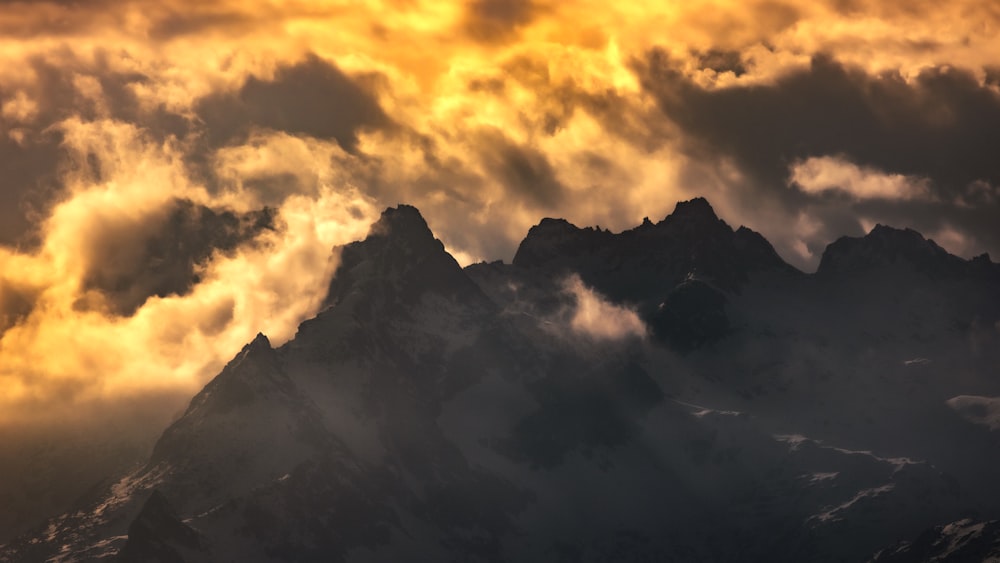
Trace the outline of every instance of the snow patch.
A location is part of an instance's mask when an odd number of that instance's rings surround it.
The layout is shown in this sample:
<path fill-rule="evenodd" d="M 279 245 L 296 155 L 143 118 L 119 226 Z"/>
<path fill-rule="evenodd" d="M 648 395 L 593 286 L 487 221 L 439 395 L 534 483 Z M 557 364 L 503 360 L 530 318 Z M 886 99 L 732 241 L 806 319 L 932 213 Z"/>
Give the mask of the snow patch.
<path fill-rule="evenodd" d="M 671 399 L 677 404 L 693 409 L 691 414 L 696 417 L 701 418 L 711 415 L 722 416 L 743 416 L 745 413 L 741 411 L 731 410 L 724 410 L 714 409 L 700 405 L 675 399 Z"/>
<path fill-rule="evenodd" d="M 839 515 L 857 503 L 866 498 L 873 498 L 889 492 L 895 488 L 894 484 L 890 483 L 882 486 L 862 490 L 849 500 L 839 505 L 831 507 L 824 507 L 823 512 L 810 516 L 806 521 L 815 520 L 823 523 L 841 520 Z"/>
<path fill-rule="evenodd" d="M 807 476 L 809 479 L 809 483 L 812 484 L 820 483 L 826 481 L 830 481 L 836 479 L 840 472 L 818 472 Z"/>
<path fill-rule="evenodd" d="M 814 441 L 801 434 L 777 434 L 772 437 L 777 441 L 787 443 L 791 451 L 795 451 L 799 449 L 801 445 L 807 442 L 814 442 Z"/>

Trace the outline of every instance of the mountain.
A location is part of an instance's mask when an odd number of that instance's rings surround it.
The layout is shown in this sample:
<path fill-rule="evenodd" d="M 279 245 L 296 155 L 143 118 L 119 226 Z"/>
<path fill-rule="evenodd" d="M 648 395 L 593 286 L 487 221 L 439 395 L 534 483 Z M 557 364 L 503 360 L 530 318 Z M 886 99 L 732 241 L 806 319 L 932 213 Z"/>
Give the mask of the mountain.
<path fill-rule="evenodd" d="M 673 213 L 655 224 L 647 220 L 636 228 L 616 234 L 599 228 L 578 228 L 563 220 L 545 219 L 531 229 L 515 254 L 512 265 L 527 270 L 541 270 L 550 273 L 575 272 L 588 284 L 615 300 L 643 300 L 654 298 L 692 276 L 709 280 L 715 285 L 728 290 L 735 290 L 755 272 L 776 271 L 792 274 L 797 272 L 782 260 L 763 236 L 745 227 L 734 230 L 718 217 L 706 199 L 697 198 L 690 201 L 678 203 Z"/>
<path fill-rule="evenodd" d="M 1000 521 L 977 521 L 967 518 L 961 520 L 929 529 L 923 532 L 912 541 L 905 541 L 877 553 L 871 563 L 918 563 L 928 561 L 944 563 L 959 563 L 969 561 L 995 561 L 1000 559 Z"/>
<path fill-rule="evenodd" d="M 964 262 L 915 233 L 879 227 L 863 239 L 843 239 L 828 247 L 820 272 L 805 275 L 784 263 L 763 237 L 744 227 L 733 231 L 702 198 L 680 203 L 670 216 L 618 234 L 547 218 L 530 230 L 512 262 L 458 266 L 415 208 L 403 205 L 385 211 L 365 239 L 337 249 L 340 261 L 322 310 L 281 347 L 259 334 L 194 398 L 183 415 L 163 432 L 145 466 L 122 477 L 104 492 L 0 550 L 9 560 L 246 561 L 882 561 L 891 554 L 928 554 L 977 523 L 948 525 L 974 514 L 980 523 L 1000 518 L 1000 490 L 993 470 L 1000 461 L 1000 442 L 982 408 L 1000 395 L 994 367 L 1000 364 L 1000 294 L 989 258 Z"/>
<path fill-rule="evenodd" d="M 865 237 L 843 237 L 828 246 L 824 252 L 817 273 L 821 276 L 848 276 L 880 268 L 905 268 L 914 272 L 937 277 L 983 276 L 1000 282 L 1000 265 L 992 263 L 988 255 L 984 254 L 970 261 L 951 255 L 932 240 L 926 239 L 919 233 L 911 229 L 898 229 L 878 224 Z"/>

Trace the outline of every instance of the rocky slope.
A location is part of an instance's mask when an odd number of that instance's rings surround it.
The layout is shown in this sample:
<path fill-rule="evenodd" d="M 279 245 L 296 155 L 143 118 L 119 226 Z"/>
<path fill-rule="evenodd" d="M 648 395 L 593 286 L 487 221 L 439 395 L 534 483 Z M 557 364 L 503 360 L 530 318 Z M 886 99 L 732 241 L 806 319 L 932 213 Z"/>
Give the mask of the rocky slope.
<path fill-rule="evenodd" d="M 365 240 L 345 246 L 323 310 L 301 326 L 295 338 L 277 349 L 261 334 L 192 400 L 185 414 L 163 433 L 146 465 L 118 481 L 97 501 L 55 519 L 43 530 L 7 545 L 2 553 L 10 560 L 231 561 L 859 561 L 918 553 L 973 553 L 938 549 L 962 517 L 1000 518 L 1000 490 L 993 477 L 1000 450 L 991 426 L 969 414 L 969 396 L 991 403 L 1000 392 L 999 268 L 987 258 L 964 262 L 913 232 L 879 227 L 863 239 L 842 239 L 828 248 L 819 273 L 807 276 L 784 263 L 763 237 L 744 227 L 732 230 L 701 199 L 681 203 L 668 218 L 617 234 L 547 219 L 531 230 L 512 262 L 459 267 L 413 207 L 388 208 Z"/>

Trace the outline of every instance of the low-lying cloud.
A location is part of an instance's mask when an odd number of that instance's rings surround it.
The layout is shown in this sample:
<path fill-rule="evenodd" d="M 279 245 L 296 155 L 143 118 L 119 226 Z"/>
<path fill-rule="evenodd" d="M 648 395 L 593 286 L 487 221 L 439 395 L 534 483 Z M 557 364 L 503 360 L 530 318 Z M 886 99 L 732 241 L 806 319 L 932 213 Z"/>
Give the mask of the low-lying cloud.
<path fill-rule="evenodd" d="M 562 282 L 563 289 L 572 299 L 573 303 L 568 312 L 568 327 L 574 332 L 601 341 L 619 341 L 631 338 L 645 339 L 648 333 L 647 327 L 635 311 L 624 306 L 615 305 L 583 283 L 579 276 L 574 274 Z"/>

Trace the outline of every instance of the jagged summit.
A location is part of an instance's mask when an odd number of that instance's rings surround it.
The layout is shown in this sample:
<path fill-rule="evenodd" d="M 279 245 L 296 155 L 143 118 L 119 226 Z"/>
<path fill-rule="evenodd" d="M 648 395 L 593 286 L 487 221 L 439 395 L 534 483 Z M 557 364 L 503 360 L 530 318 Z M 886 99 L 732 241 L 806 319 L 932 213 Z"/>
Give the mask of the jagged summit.
<path fill-rule="evenodd" d="M 795 270 L 780 258 L 769 243 L 760 235 L 744 227 L 735 231 L 719 218 L 707 200 L 700 197 L 678 203 L 671 214 L 655 224 L 647 219 L 635 228 L 617 234 L 593 228 L 579 228 L 563 219 L 544 219 L 530 231 L 519 247 L 512 263 L 518 267 L 532 269 L 564 270 L 576 272 L 592 283 L 598 283 L 605 275 L 616 278 L 615 285 L 625 283 L 620 292 L 609 286 L 605 288 L 613 294 L 635 292 L 639 283 L 648 286 L 641 289 L 643 293 L 664 291 L 681 282 L 691 271 L 704 276 L 720 286 L 732 289 L 744 280 L 750 272 L 764 270 Z M 623 282 L 623 271 L 631 272 L 632 281 Z"/>
<path fill-rule="evenodd" d="M 684 219 L 707 220 L 717 220 L 719 219 L 709 202 L 703 197 L 697 197 L 687 201 L 678 201 L 673 212 L 664 219 L 666 220 L 680 220 Z"/>
<path fill-rule="evenodd" d="M 392 234 L 396 236 L 429 236 L 433 239 L 433 234 L 418 209 L 412 205 L 400 204 L 396 207 L 388 207 L 382 212 L 378 221 L 372 225 L 370 235 L 379 235 L 388 236 Z"/>
<path fill-rule="evenodd" d="M 330 305 L 340 302 L 353 290 L 365 283 L 369 292 L 373 286 L 390 286 L 395 289 L 390 294 L 405 300 L 417 298 L 427 290 L 442 293 L 460 293 L 479 292 L 467 278 L 458 264 L 434 235 L 419 211 L 413 206 L 401 204 L 383 211 L 378 221 L 373 224 L 366 239 L 340 247 L 340 263 L 329 288 L 326 304 Z"/>
<path fill-rule="evenodd" d="M 246 349 L 251 348 L 262 348 L 271 349 L 272 347 L 270 342 L 267 336 L 260 332 L 258 332 L 254 339 L 251 342 Z"/>
<path fill-rule="evenodd" d="M 842 237 L 828 246 L 823 253 L 817 274 L 825 276 L 854 273 L 890 266 L 904 266 L 926 274 L 937 275 L 950 275 L 964 273 L 971 263 L 949 253 L 932 240 L 909 228 L 899 229 L 878 223 L 865 237 Z"/>
<path fill-rule="evenodd" d="M 417 208 L 406 204 L 401 204 L 396 207 L 390 207 L 385 209 L 378 220 L 371 226 L 368 236 L 364 242 L 368 242 L 370 246 L 385 246 L 398 250 L 407 255 L 424 255 L 430 253 L 444 253 L 444 246 L 434 235 Z"/>

